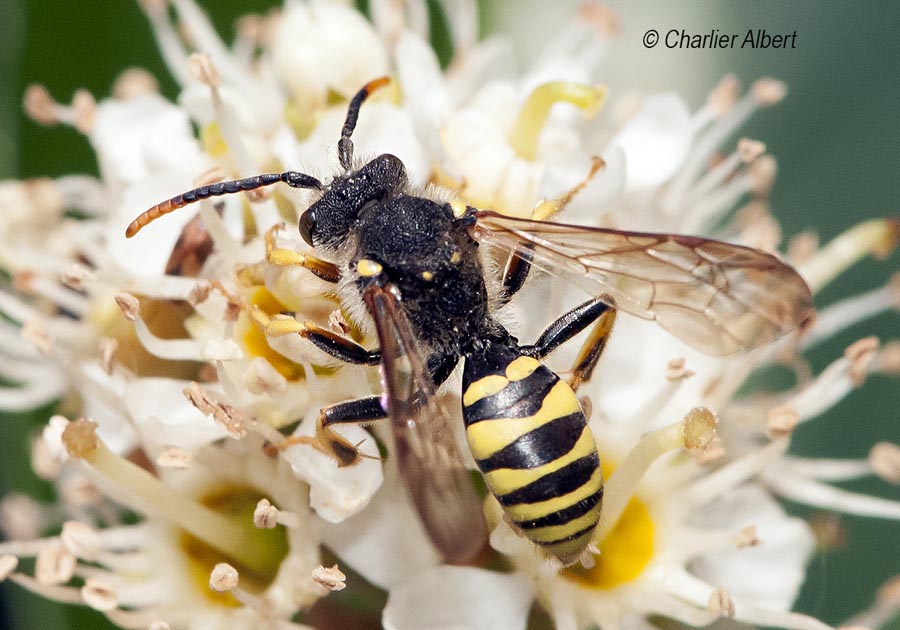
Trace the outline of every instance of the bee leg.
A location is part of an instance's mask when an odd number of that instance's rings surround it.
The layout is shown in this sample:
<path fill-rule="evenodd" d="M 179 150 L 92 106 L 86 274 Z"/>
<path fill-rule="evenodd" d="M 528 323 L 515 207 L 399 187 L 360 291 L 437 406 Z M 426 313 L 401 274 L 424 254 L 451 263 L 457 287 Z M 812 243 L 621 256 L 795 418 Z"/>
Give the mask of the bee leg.
<path fill-rule="evenodd" d="M 522 348 L 523 354 L 543 359 L 558 347 L 578 334 L 593 323 L 597 323 L 582 346 L 574 364 L 568 383 L 574 390 L 581 384 L 589 380 L 609 337 L 614 323 L 616 310 L 610 304 L 614 303 L 610 296 L 604 295 L 589 300 L 566 313 L 550 325 L 542 334 L 536 343 Z"/>
<path fill-rule="evenodd" d="M 345 363 L 359 365 L 378 365 L 382 359 L 380 350 L 369 350 L 347 337 L 340 335 L 309 321 L 305 322 L 298 322 L 291 316 L 286 314 L 276 315 L 269 317 L 260 311 L 255 310 L 252 315 L 264 326 L 266 335 L 281 336 L 292 334 L 297 334 L 311 342 L 322 351 Z"/>
<path fill-rule="evenodd" d="M 505 306 L 510 300 L 523 286 L 529 274 L 533 257 L 530 251 L 523 250 L 510 254 L 505 267 L 502 280 L 502 287 L 503 289 L 499 306 Z"/>
<path fill-rule="evenodd" d="M 278 230 L 282 228 L 284 224 L 277 224 L 267 231 L 265 237 L 266 260 L 271 264 L 279 266 L 299 266 L 307 269 L 319 278 L 331 283 L 337 283 L 340 279 L 340 270 L 336 265 L 307 254 L 303 254 L 292 250 L 276 247 L 275 236 Z"/>
<path fill-rule="evenodd" d="M 316 439 L 323 450 L 337 461 L 339 467 L 343 467 L 357 464 L 361 457 L 357 445 L 351 443 L 331 429 L 331 425 L 348 423 L 355 424 L 367 423 L 386 418 L 387 414 L 380 395 L 367 397 L 327 406 L 320 411 L 316 427 Z"/>
<path fill-rule="evenodd" d="M 335 458 L 340 468 L 358 463 L 361 456 L 356 445 L 352 444 L 331 429 L 331 425 L 350 423 L 356 424 L 373 422 L 387 417 L 386 400 L 381 396 L 371 396 L 324 407 L 320 412 L 316 428 L 316 440 L 323 451 Z M 429 357 L 428 368 L 434 383 L 439 386 L 450 376 L 459 359 L 455 354 L 440 355 L 436 354 Z"/>

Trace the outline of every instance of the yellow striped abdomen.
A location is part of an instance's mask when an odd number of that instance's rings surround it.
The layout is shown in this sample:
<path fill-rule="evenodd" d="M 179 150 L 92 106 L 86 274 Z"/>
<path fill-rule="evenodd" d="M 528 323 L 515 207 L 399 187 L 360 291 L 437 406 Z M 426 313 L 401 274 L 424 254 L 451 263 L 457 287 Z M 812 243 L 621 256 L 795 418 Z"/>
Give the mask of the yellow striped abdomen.
<path fill-rule="evenodd" d="M 463 412 L 468 443 L 488 486 L 512 521 L 531 540 L 549 554 L 568 564 L 575 561 L 589 542 L 599 519 L 603 489 L 603 480 L 594 439 L 573 390 L 554 373 L 534 358 L 523 356 L 512 347 L 488 342 L 482 351 L 466 356 L 463 380 Z"/>

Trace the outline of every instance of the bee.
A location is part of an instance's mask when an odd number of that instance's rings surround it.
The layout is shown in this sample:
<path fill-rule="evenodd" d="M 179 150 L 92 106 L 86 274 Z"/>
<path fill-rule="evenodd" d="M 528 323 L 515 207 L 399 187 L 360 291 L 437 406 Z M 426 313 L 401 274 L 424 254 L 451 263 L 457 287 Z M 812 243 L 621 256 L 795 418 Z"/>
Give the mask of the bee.
<path fill-rule="evenodd" d="M 567 565 L 577 560 L 588 546 L 601 515 L 603 480 L 596 444 L 575 390 L 589 380 L 610 334 L 617 310 L 650 320 L 700 350 L 721 355 L 748 350 L 805 327 L 814 315 L 810 291 L 798 273 L 776 257 L 758 250 L 699 237 L 602 229 L 507 217 L 454 200 L 412 191 L 403 162 L 385 153 L 354 169 L 352 136 L 362 104 L 370 93 L 389 82 L 385 77 L 368 83 L 351 100 L 338 144 L 341 173 L 326 183 L 301 172 L 274 173 L 199 187 L 148 209 L 127 228 L 129 238 L 151 220 L 195 201 L 281 183 L 317 192 L 318 198 L 299 217 L 299 233 L 317 255 L 295 254 L 296 262 L 331 282 L 347 311 L 369 314 L 380 346 L 372 350 L 318 325 L 291 321 L 287 328 L 345 364 L 380 366 L 385 393 L 330 405 L 320 411 L 316 435 L 343 466 L 354 463 L 361 455 L 332 429 L 336 425 L 389 419 L 393 438 L 392 454 L 428 535 L 447 562 L 466 562 L 483 548 L 486 532 L 481 504 L 455 442 L 448 412 L 437 402 L 436 392 L 462 359 L 462 413 L 468 445 L 488 487 L 513 525 L 545 553 Z M 497 308 L 507 303 L 522 286 L 533 266 L 587 286 L 595 296 L 556 319 L 533 344 L 522 343 L 494 318 Z M 544 357 L 592 325 L 567 381 L 544 365 Z M 492 303 L 479 248 L 483 245 L 508 252 L 499 298 Z"/>

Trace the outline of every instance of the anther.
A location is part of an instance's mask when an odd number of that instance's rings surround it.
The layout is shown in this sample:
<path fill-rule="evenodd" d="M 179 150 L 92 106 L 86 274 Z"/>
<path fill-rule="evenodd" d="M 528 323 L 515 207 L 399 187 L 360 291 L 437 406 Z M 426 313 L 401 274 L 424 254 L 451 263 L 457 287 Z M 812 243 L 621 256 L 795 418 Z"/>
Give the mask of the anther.
<path fill-rule="evenodd" d="M 124 315 L 129 321 L 135 321 L 140 311 L 139 300 L 133 295 L 125 292 L 116 294 L 114 299 Z"/>
<path fill-rule="evenodd" d="M 682 357 L 669 361 L 667 366 L 666 375 L 667 380 L 672 381 L 677 381 L 686 379 L 694 375 L 695 372 L 686 368 L 686 360 Z"/>
<path fill-rule="evenodd" d="M 214 64 L 210 55 L 206 53 L 192 53 L 187 60 L 187 66 L 190 76 L 196 80 L 212 88 L 218 88 L 221 84 L 221 76 Z"/>
<path fill-rule="evenodd" d="M 70 457 L 78 459 L 84 459 L 89 458 L 94 455 L 99 447 L 100 442 L 96 434 L 97 427 L 97 423 L 85 418 L 81 418 L 73 422 L 68 423 L 62 433 L 62 442 Z"/>
<path fill-rule="evenodd" d="M 707 408 L 703 407 L 698 407 L 688 412 L 684 419 L 683 436 L 684 448 L 692 450 L 695 449 L 703 450 L 710 444 L 716 434 L 716 428 L 718 420 L 715 414 Z"/>
<path fill-rule="evenodd" d="M 211 589 L 217 592 L 227 592 L 237 588 L 239 581 L 239 575 L 237 570 L 231 565 L 227 563 L 217 563 L 211 572 L 209 580 L 209 585 Z"/>
<path fill-rule="evenodd" d="M 16 569 L 18 565 L 18 559 L 16 556 L 8 554 L 0 555 L 0 583 L 6 580 Z"/>
<path fill-rule="evenodd" d="M 149 72 L 141 68 L 128 68 L 118 76 L 113 85 L 112 89 L 112 93 L 115 98 L 122 100 L 128 100 L 149 94 L 159 93 L 159 84 L 155 77 Z"/>
<path fill-rule="evenodd" d="M 86 135 L 92 131 L 95 122 L 97 105 L 94 97 L 88 90 L 80 89 L 75 92 L 71 106 L 72 120 L 74 127 L 80 132 Z"/>
<path fill-rule="evenodd" d="M 156 459 L 156 464 L 165 468 L 187 468 L 191 463 L 193 455 L 188 451 L 175 447 L 169 447 L 162 452 Z"/>
<path fill-rule="evenodd" d="M 866 338 L 861 339 L 847 347 L 844 352 L 844 356 L 851 362 L 847 372 L 851 382 L 855 387 L 860 387 L 865 380 L 870 368 L 876 357 L 880 343 L 877 337 L 871 336 Z"/>
<path fill-rule="evenodd" d="M 77 521 L 67 521 L 63 526 L 60 536 L 62 542 L 68 551 L 77 557 L 90 561 L 94 560 L 98 555 L 101 549 L 101 542 L 99 536 L 91 527 L 84 523 Z"/>
<path fill-rule="evenodd" d="M 346 588 L 346 577 L 344 573 L 340 571 L 337 564 L 329 568 L 322 566 L 315 568 L 312 572 L 312 577 L 314 581 L 331 591 L 339 591 Z"/>
<path fill-rule="evenodd" d="M 759 141 L 746 138 L 742 138 L 738 140 L 737 147 L 737 151 L 740 159 L 746 163 L 751 163 L 763 154 L 766 149 L 766 145 Z"/>
<path fill-rule="evenodd" d="M 40 124 L 46 126 L 54 125 L 59 123 L 59 111 L 60 107 L 56 101 L 54 100 L 45 86 L 38 84 L 32 84 L 26 88 L 23 100 L 23 104 L 25 112 L 31 119 Z"/>
<path fill-rule="evenodd" d="M 758 536 L 756 526 L 749 526 L 744 528 L 734 537 L 733 541 L 736 547 L 740 549 L 758 546 L 761 542 Z"/>
<path fill-rule="evenodd" d="M 874 445 L 870 451 L 869 456 L 869 463 L 874 473 L 881 478 L 889 483 L 896 484 L 900 484 L 900 446 L 889 442 L 881 442 Z"/>
<path fill-rule="evenodd" d="M 755 100 L 763 107 L 770 107 L 776 105 L 786 96 L 787 88 L 784 82 L 771 78 L 762 78 L 753 83 L 751 87 L 751 92 Z"/>
<path fill-rule="evenodd" d="M 750 187 L 751 191 L 755 196 L 762 197 L 768 196 L 774 182 L 777 171 L 777 163 L 774 157 L 767 155 L 754 160 L 748 169 L 750 180 Z"/>
<path fill-rule="evenodd" d="M 44 586 L 67 583 L 73 576 L 76 564 L 76 557 L 69 552 L 61 542 L 54 542 L 42 549 L 37 553 L 35 568 L 35 579 Z"/>
<path fill-rule="evenodd" d="M 715 88 L 711 91 L 707 99 L 707 103 L 717 116 L 721 116 L 729 111 L 733 108 L 739 97 L 741 88 L 739 80 L 732 74 L 726 74 L 719 82 Z"/>
<path fill-rule="evenodd" d="M 66 269 L 60 280 L 68 287 L 77 291 L 82 290 L 88 282 L 91 282 L 97 278 L 87 267 L 79 263 L 74 263 Z"/>
<path fill-rule="evenodd" d="M 799 413 L 792 407 L 785 405 L 781 405 L 772 408 L 767 412 L 766 427 L 768 435 L 773 438 L 782 437 L 788 435 L 795 429 L 800 419 Z"/>
<path fill-rule="evenodd" d="M 735 613 L 735 605 L 728 589 L 722 588 L 718 588 L 713 591 L 710 596 L 707 605 L 708 610 L 723 617 L 734 617 Z"/>
<path fill-rule="evenodd" d="M 182 391 L 189 402 L 205 415 L 212 416 L 213 420 L 233 439 L 242 439 L 247 436 L 249 421 L 241 412 L 231 405 L 218 402 L 195 381 Z"/>
<path fill-rule="evenodd" d="M 108 612 L 118 607 L 118 597 L 113 588 L 108 584 L 98 579 L 89 577 L 86 581 L 80 592 L 83 600 L 89 607 L 102 612 Z"/>

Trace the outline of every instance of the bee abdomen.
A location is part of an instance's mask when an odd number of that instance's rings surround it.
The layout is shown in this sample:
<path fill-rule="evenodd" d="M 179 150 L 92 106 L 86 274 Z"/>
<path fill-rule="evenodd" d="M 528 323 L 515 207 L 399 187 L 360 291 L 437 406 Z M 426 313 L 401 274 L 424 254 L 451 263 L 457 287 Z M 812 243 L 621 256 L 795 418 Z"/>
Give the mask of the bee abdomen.
<path fill-rule="evenodd" d="M 573 390 L 555 374 L 533 358 L 520 356 L 510 348 L 491 346 L 482 353 L 467 357 L 464 375 L 463 412 L 469 445 L 490 490 L 496 497 L 512 522 L 532 541 L 567 564 L 576 560 L 589 542 L 599 519 L 603 490 L 602 474 L 594 440 Z"/>

